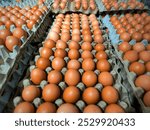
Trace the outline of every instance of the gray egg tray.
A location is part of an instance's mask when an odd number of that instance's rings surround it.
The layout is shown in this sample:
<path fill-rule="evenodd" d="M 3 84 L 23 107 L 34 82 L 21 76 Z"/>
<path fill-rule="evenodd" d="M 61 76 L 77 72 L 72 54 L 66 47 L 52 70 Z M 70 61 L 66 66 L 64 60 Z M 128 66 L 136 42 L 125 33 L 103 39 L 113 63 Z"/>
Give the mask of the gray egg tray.
<path fill-rule="evenodd" d="M 5 87 L 4 84 L 6 81 L 8 76 L 9 76 L 12 69 L 18 59 L 22 53 L 23 50 L 24 52 L 24 47 L 25 49 L 27 45 L 30 44 L 31 41 L 36 42 L 40 42 L 42 39 L 44 35 L 44 33 L 45 31 L 42 30 L 46 30 L 46 29 L 50 24 L 49 11 L 44 17 L 43 21 L 42 19 L 38 26 L 34 26 L 31 32 L 24 24 L 23 28 L 28 32 L 29 37 L 27 39 L 23 38 L 21 38 L 22 44 L 20 48 L 17 46 L 14 47 L 13 52 L 8 52 L 4 46 L 0 46 L 0 82 L 1 80 L 0 85 L 0 92 L 2 88 Z M 13 27 L 10 29 L 12 30 L 15 28 Z"/>
<path fill-rule="evenodd" d="M 81 12 L 85 14 L 96 14 L 98 12 L 98 8 L 96 6 L 96 9 L 94 11 L 90 9 L 90 7 L 86 10 L 82 9 L 82 5 L 79 10 L 75 9 L 75 2 L 73 1 L 74 2 L 68 1 L 67 2 L 66 6 L 64 10 L 59 9 L 55 10 L 51 7 L 52 9 L 51 8 L 52 12 L 53 12 L 57 14 L 58 13 L 63 13 L 72 12 L 76 13 L 77 12 Z M 97 5 L 96 1 L 95 4 Z"/>
<path fill-rule="evenodd" d="M 107 13 L 111 12 L 115 12 L 118 11 L 116 12 L 124 11 L 122 12 L 131 11 L 132 12 L 138 10 L 148 10 L 148 6 L 145 5 L 143 9 L 139 9 L 137 6 L 135 9 L 131 9 L 129 6 L 127 9 L 123 9 L 121 6 L 118 10 L 115 10 L 113 7 L 108 11 L 105 7 L 102 1 L 98 0 L 95 0 L 98 6 L 99 12 L 103 12 Z M 122 2 L 126 2 L 129 0 L 118 0 L 118 3 Z M 142 2 L 140 0 L 137 1 Z"/>

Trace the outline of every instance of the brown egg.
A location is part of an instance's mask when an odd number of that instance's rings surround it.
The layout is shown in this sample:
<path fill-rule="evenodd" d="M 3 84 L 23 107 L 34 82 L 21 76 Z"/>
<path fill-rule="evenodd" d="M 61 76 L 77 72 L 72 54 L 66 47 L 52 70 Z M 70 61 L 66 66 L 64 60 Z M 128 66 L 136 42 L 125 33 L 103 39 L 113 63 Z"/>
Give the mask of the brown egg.
<path fill-rule="evenodd" d="M 5 25 L 7 29 L 10 29 L 11 25 L 13 25 L 15 24 L 11 21 L 9 20 L 5 22 Z"/>
<path fill-rule="evenodd" d="M 83 51 L 81 55 L 82 58 L 84 59 L 89 58 L 93 58 L 93 54 L 89 51 Z"/>
<path fill-rule="evenodd" d="M 73 59 L 78 59 L 80 56 L 80 54 L 78 50 L 74 49 L 70 49 L 68 53 L 68 57 L 72 60 Z"/>
<path fill-rule="evenodd" d="M 57 113 L 79 113 L 79 112 L 78 108 L 74 105 L 69 103 L 65 103 L 60 106 L 59 107 L 57 110 Z"/>
<path fill-rule="evenodd" d="M 139 58 L 145 62 L 146 62 L 150 61 L 150 51 L 141 51 L 139 54 Z"/>
<path fill-rule="evenodd" d="M 72 41 L 79 42 L 81 41 L 81 37 L 80 34 L 73 34 L 72 37 Z"/>
<path fill-rule="evenodd" d="M 147 72 L 150 72 L 150 61 L 146 63 L 145 66 Z"/>
<path fill-rule="evenodd" d="M 56 57 L 58 57 L 63 58 L 67 56 L 67 52 L 63 49 L 56 49 L 54 55 Z"/>
<path fill-rule="evenodd" d="M 34 84 L 40 84 L 42 80 L 45 80 L 46 78 L 46 73 L 42 70 L 38 68 L 36 68 L 32 70 L 30 74 L 31 80 Z"/>
<path fill-rule="evenodd" d="M 104 86 L 112 86 L 113 84 L 113 75 L 112 77 L 111 73 L 107 72 L 101 72 L 98 77 L 98 79 L 99 83 L 100 83 Z"/>
<path fill-rule="evenodd" d="M 76 42 L 75 41 L 71 41 L 69 44 L 69 49 L 76 49 L 76 50 L 80 49 L 80 45 Z"/>
<path fill-rule="evenodd" d="M 146 69 L 145 68 L 144 64 L 139 62 L 133 62 L 129 67 L 129 71 L 132 72 L 136 73 L 138 75 L 144 74 Z"/>
<path fill-rule="evenodd" d="M 150 41 L 150 33 L 144 33 L 143 35 L 143 39 L 146 39 L 149 43 Z"/>
<path fill-rule="evenodd" d="M 86 88 L 83 92 L 83 93 L 82 97 L 84 101 L 88 104 L 93 104 L 97 103 L 100 99 L 100 94 L 98 90 L 97 89 L 93 87 L 88 87 L 90 88 Z"/>
<path fill-rule="evenodd" d="M 52 84 L 57 84 L 61 82 L 63 77 L 62 76 L 61 72 L 60 72 L 56 70 L 53 70 L 49 72 L 48 75 L 48 82 Z"/>
<path fill-rule="evenodd" d="M 92 105 L 88 105 L 84 108 L 83 113 L 102 113 L 102 110 L 100 109 L 101 108 L 96 105 L 90 104 Z"/>
<path fill-rule="evenodd" d="M 142 39 L 142 34 L 137 32 L 136 32 L 132 34 L 132 39 L 136 40 L 136 42 L 140 42 Z"/>
<path fill-rule="evenodd" d="M 4 23 L 8 21 L 9 19 L 9 18 L 5 16 L 1 16 L 0 19 L 0 21 Z"/>
<path fill-rule="evenodd" d="M 16 45 L 20 46 L 21 44 L 20 40 L 16 37 L 12 36 L 8 36 L 6 39 L 5 44 L 6 48 L 10 51 L 13 51 L 13 49 Z"/>
<path fill-rule="evenodd" d="M 17 37 L 17 38 L 21 39 L 22 37 L 27 38 L 27 33 L 21 28 L 15 28 L 13 31 L 13 36 Z"/>
<path fill-rule="evenodd" d="M 93 48 L 97 51 L 104 51 L 105 50 L 105 46 L 103 44 L 100 43 L 96 44 L 97 45 Z"/>
<path fill-rule="evenodd" d="M 82 81 L 86 86 L 87 87 L 94 87 L 94 86 L 97 82 L 97 75 L 92 71 L 85 71 L 82 76 Z"/>
<path fill-rule="evenodd" d="M 95 68 L 95 61 L 94 63 L 93 59 L 89 58 L 85 58 L 87 59 L 84 59 L 82 63 L 82 69 L 83 67 L 84 71 L 88 71 L 96 69 Z"/>
<path fill-rule="evenodd" d="M 149 101 L 150 97 L 150 91 L 149 91 L 145 93 L 143 99 L 143 103 L 144 101 L 145 106 L 150 107 L 150 99 Z"/>
<path fill-rule="evenodd" d="M 52 68 L 59 71 L 64 67 L 65 67 L 65 63 L 64 59 L 60 58 L 61 57 L 57 57 L 53 59 L 52 64 Z"/>
<path fill-rule="evenodd" d="M 98 51 L 95 56 L 97 60 L 106 59 L 107 59 L 107 53 L 104 51 Z"/>
<path fill-rule="evenodd" d="M 56 109 L 57 111 L 55 104 L 49 102 L 45 102 L 41 104 L 37 109 L 36 113 L 56 113 Z"/>
<path fill-rule="evenodd" d="M 44 70 L 48 67 L 50 67 L 50 63 L 49 59 L 43 58 L 42 57 L 38 58 L 38 60 L 36 62 L 37 69 L 38 68 L 42 70 Z"/>
<path fill-rule="evenodd" d="M 149 52 L 150 48 L 150 44 L 149 43 L 146 47 L 146 48 Z"/>
<path fill-rule="evenodd" d="M 145 47 L 143 43 L 139 42 L 135 44 L 134 43 L 133 50 L 134 50 L 138 52 L 144 51 L 145 49 Z"/>
<path fill-rule="evenodd" d="M 80 93 L 79 89 L 75 86 L 70 86 L 66 88 L 65 89 L 63 93 L 63 98 L 66 103 L 74 103 L 78 101 L 80 97 Z"/>
<path fill-rule="evenodd" d="M 102 59 L 98 61 L 97 64 L 97 68 L 100 72 L 109 71 L 110 71 L 111 67 L 110 63 L 105 59 Z"/>
<path fill-rule="evenodd" d="M 21 19 L 17 19 L 15 22 L 15 25 L 18 27 L 22 28 L 22 25 L 25 25 L 27 23 L 25 21 Z"/>
<path fill-rule="evenodd" d="M 123 52 L 127 52 L 127 51 L 131 50 L 132 46 L 127 42 L 122 42 L 118 47 L 119 50 Z"/>
<path fill-rule="evenodd" d="M 43 58 L 49 59 L 51 55 L 52 56 L 53 55 L 53 52 L 52 49 L 50 49 L 46 47 L 44 47 L 40 50 L 40 55 Z M 46 61 L 46 60 L 45 60 Z M 48 63 L 48 62 L 47 63 Z M 48 64 L 47 64 L 48 65 Z M 47 67 L 48 67 L 48 66 Z"/>
<path fill-rule="evenodd" d="M 70 39 L 70 34 L 68 33 L 63 33 L 61 36 L 61 40 L 65 42 L 69 41 Z"/>
<path fill-rule="evenodd" d="M 82 50 L 86 50 L 91 51 L 92 50 L 92 46 L 90 42 L 83 42 L 81 48 Z"/>
<path fill-rule="evenodd" d="M 109 104 L 113 103 L 117 103 L 119 99 L 119 96 L 118 91 L 113 87 L 111 86 L 107 86 L 103 88 L 101 93 L 102 99 L 103 100 L 107 103 Z"/>
<path fill-rule="evenodd" d="M 36 23 L 36 21 L 34 20 L 29 20 L 27 23 L 27 27 L 31 30 Z"/>
<path fill-rule="evenodd" d="M 14 113 L 34 113 L 35 110 L 33 105 L 31 103 L 27 102 L 22 102 L 18 104 L 15 108 Z"/>
<path fill-rule="evenodd" d="M 125 113 L 124 109 L 119 105 L 117 104 L 109 104 L 105 109 L 105 113 Z"/>
<path fill-rule="evenodd" d="M 46 39 L 44 42 L 44 47 L 50 48 L 50 49 L 54 47 L 55 47 L 55 42 L 54 41 L 50 39 Z"/>
<path fill-rule="evenodd" d="M 150 91 L 150 76 L 146 75 L 140 75 L 140 76 L 136 78 L 135 83 L 136 86 L 139 87 L 143 88 L 145 91 Z"/>
<path fill-rule="evenodd" d="M 69 86 L 76 86 L 80 81 L 80 74 L 77 70 L 71 69 L 67 70 L 67 72 L 65 74 L 65 81 L 68 85 Z"/>
<path fill-rule="evenodd" d="M 128 35 L 130 34 L 125 32 L 120 35 L 120 39 L 124 41 L 125 42 L 129 42 L 131 39 L 130 35 Z"/>
<path fill-rule="evenodd" d="M 26 87 L 25 87 L 22 92 L 22 98 L 26 101 L 31 102 L 36 98 L 40 96 L 40 90 L 37 86 L 31 85 Z"/>
<path fill-rule="evenodd" d="M 66 49 L 67 48 L 67 44 L 63 41 L 62 40 L 58 40 L 56 43 L 56 48 L 59 49 Z"/>
<path fill-rule="evenodd" d="M 4 41 L 7 39 L 5 38 L 12 35 L 12 33 L 7 29 L 3 29 L 1 30 L 0 31 L 0 38 Z"/>
<path fill-rule="evenodd" d="M 44 101 L 51 102 L 53 102 L 59 98 L 60 94 L 60 89 L 57 85 L 53 84 L 49 84 L 45 86 L 44 87 L 42 92 L 42 96 L 44 100 Z"/>
<path fill-rule="evenodd" d="M 130 51 L 125 52 L 123 59 L 126 60 L 127 60 L 132 63 L 133 62 L 137 61 L 139 59 L 137 51 L 133 50 L 128 50 Z"/>
<path fill-rule="evenodd" d="M 92 40 L 92 36 L 89 34 L 85 34 L 83 37 L 83 41 L 86 42 L 90 42 L 91 44 Z"/>
<path fill-rule="evenodd" d="M 103 43 L 104 41 L 103 37 L 100 35 L 95 35 L 94 37 L 94 41 L 97 43 Z"/>
<path fill-rule="evenodd" d="M 80 67 L 80 62 L 77 60 L 70 60 L 67 65 L 68 70 L 69 69 L 73 69 L 78 70 Z"/>

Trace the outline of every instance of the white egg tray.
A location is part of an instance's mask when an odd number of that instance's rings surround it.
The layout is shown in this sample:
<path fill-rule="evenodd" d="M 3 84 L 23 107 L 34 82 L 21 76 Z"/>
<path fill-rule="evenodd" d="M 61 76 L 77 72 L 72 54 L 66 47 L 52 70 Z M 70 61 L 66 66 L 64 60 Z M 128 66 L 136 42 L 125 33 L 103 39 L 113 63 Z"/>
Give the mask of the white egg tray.
<path fill-rule="evenodd" d="M 14 92 L 17 88 L 18 84 L 22 77 L 22 76 L 24 73 L 28 65 L 28 63 L 31 59 L 33 57 L 33 53 L 35 50 L 36 49 L 29 44 L 27 44 L 23 49 L 19 49 L 21 50 L 20 56 L 18 58 L 17 56 L 17 61 L 13 67 L 11 71 L 11 74 L 10 72 L 8 76 L 7 74 L 7 78 L 8 79 L 0 79 L 2 82 L 4 86 L 1 90 L 0 93 L 0 112 L 2 112 L 6 106 Z M 6 75 L 2 75 L 4 76 Z M 6 78 L 6 77 L 3 77 L 5 78 Z"/>
<path fill-rule="evenodd" d="M 0 48 L 0 59 L 1 57 L 0 62 L 0 91 L 1 93 L 1 89 L 4 87 L 4 83 L 6 82 L 8 76 L 9 76 L 12 69 L 18 59 L 22 53 L 22 52 L 27 45 L 30 44 L 31 41 L 38 42 L 42 40 L 40 39 L 42 39 L 45 32 L 45 31 L 42 30 L 46 30 L 46 29 L 50 24 L 49 11 L 46 16 L 45 14 L 43 21 L 42 19 L 37 27 L 36 25 L 35 25 L 32 30 L 31 32 L 24 24 L 23 28 L 27 31 L 29 36 L 28 37 L 27 39 L 23 38 L 21 38 L 22 44 L 20 48 L 17 46 L 14 47 L 13 52 L 8 52 L 8 51 L 5 47 L 1 45 Z M 15 28 L 13 26 L 11 31 Z"/>

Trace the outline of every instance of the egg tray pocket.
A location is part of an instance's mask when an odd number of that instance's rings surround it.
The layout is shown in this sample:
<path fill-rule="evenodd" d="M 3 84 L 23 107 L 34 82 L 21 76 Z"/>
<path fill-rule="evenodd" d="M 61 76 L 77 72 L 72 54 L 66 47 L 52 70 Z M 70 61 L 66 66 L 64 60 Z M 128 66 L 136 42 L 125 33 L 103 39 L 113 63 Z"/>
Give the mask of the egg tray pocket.
<path fill-rule="evenodd" d="M 3 81 L 3 86 L 5 87 L 1 88 L 0 93 L 0 112 L 3 112 L 7 104 L 10 100 L 11 97 L 14 93 L 17 88 L 18 84 L 22 77 L 27 67 L 29 62 L 33 56 L 33 54 L 35 50 L 35 48 L 29 44 L 26 44 L 28 45 L 24 47 L 26 48 L 21 49 L 21 53 L 19 57 L 17 57 L 17 61 L 13 67 L 11 73 L 9 75 L 5 76 L 6 78 L 7 79 L 1 79 L 1 81 Z M 2 78 L 2 76 L 4 77 L 4 75 L 1 75 L 0 74 L 1 78 Z"/>
<path fill-rule="evenodd" d="M 122 55 L 122 52 L 119 52 L 118 49 L 118 45 L 113 45 L 115 50 L 116 55 L 119 59 L 123 65 L 123 67 L 127 75 L 128 82 L 130 83 L 129 91 L 133 92 L 133 93 L 135 96 L 137 100 L 140 105 L 141 108 L 140 108 L 142 112 L 146 112 L 144 113 L 148 112 L 149 114 L 150 110 L 150 107 L 146 107 L 143 102 L 142 99 L 144 92 L 144 90 L 142 88 L 138 87 L 135 86 L 134 81 L 136 77 L 136 74 L 133 72 L 129 72 L 128 68 L 129 66 L 129 62 L 127 60 L 123 60 L 122 57 L 123 53 Z"/>

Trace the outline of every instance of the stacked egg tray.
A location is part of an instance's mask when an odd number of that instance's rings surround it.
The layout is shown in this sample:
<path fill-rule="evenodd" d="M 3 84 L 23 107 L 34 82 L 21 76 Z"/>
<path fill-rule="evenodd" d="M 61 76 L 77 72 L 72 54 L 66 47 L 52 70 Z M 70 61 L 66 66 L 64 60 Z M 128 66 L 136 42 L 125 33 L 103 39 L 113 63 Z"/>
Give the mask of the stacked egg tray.
<path fill-rule="evenodd" d="M 31 30 L 30 30 L 25 26 L 27 25 L 23 25 L 22 28 L 28 33 L 28 37 L 26 38 L 22 37 L 21 39 L 22 45 L 20 47 L 16 46 L 15 45 L 12 52 L 10 52 L 2 45 L 0 45 L 0 82 L 0 91 L 2 91 L 1 89 L 6 86 L 3 84 L 6 82 L 8 77 L 9 77 L 10 73 L 11 72 L 13 67 L 14 67 L 15 63 L 18 59 L 18 58 L 22 52 L 23 51 L 25 51 L 25 49 L 31 42 L 32 41 L 37 43 L 43 40 L 44 33 L 46 33 L 42 31 L 45 30 L 50 26 L 50 21 L 51 21 L 49 17 L 50 13 L 50 11 L 48 11 L 41 19 L 36 25 L 35 24 Z M 13 24 L 10 29 L 10 31 L 13 31 L 15 28 Z M 1 26 L 0 28 L 3 29 L 5 29 L 5 26 Z"/>
<path fill-rule="evenodd" d="M 148 10 L 148 6 L 144 5 L 144 7 L 143 8 L 139 8 L 137 5 L 133 10 L 129 5 L 126 9 L 124 9 L 121 7 L 119 7 L 115 8 L 110 6 L 110 8 L 111 9 L 107 10 L 104 4 L 101 0 L 96 0 L 99 10 L 99 12 L 103 12 L 107 13 L 114 12 L 114 13 L 122 11 L 123 12 L 124 12 L 128 11 L 133 12 L 137 10 Z M 115 4 L 120 4 L 122 2 L 126 3 L 130 0 L 117 0 L 117 3 Z M 141 2 L 142 3 L 140 0 L 137 0 L 137 2 Z"/>
<path fill-rule="evenodd" d="M 115 29 L 114 28 L 114 27 L 110 21 L 110 17 L 111 16 L 107 15 L 103 18 L 103 22 L 105 26 L 109 29 L 109 37 L 110 37 L 114 52 L 114 53 L 119 59 L 123 65 L 124 66 L 120 65 L 122 69 L 121 68 L 122 72 L 122 73 L 126 73 L 127 74 L 127 78 L 130 85 L 129 84 L 128 90 L 134 94 L 137 100 L 140 105 L 140 111 L 145 112 L 150 112 L 150 107 L 145 106 L 145 103 L 144 105 L 142 98 L 143 100 L 143 96 L 145 92 L 144 93 L 144 89 L 135 86 L 135 83 L 134 83 L 137 76 L 137 74 L 133 72 L 130 72 L 129 69 L 128 70 L 130 64 L 128 60 L 123 60 L 123 52 L 118 50 L 119 45 L 124 41 L 122 40 L 121 40 L 119 35 L 117 34 Z M 150 44 L 149 43 L 146 39 L 144 39 L 140 42 L 146 47 L 146 46 Z M 129 43 L 130 45 L 134 45 L 136 44 L 136 40 L 132 39 Z M 144 63 L 144 61 L 140 60 L 137 62 Z M 147 73 L 144 74 L 150 75 L 148 71 Z M 123 16 L 122 14 L 121 16 Z"/>
<path fill-rule="evenodd" d="M 75 1 L 69 1 L 67 0 L 66 4 L 64 9 L 61 9 L 61 7 L 59 7 L 56 9 L 53 8 L 54 0 L 51 8 L 51 11 L 57 14 L 58 13 L 62 13 L 73 12 L 77 13 L 76 12 L 87 14 L 92 14 L 90 13 L 95 14 L 98 12 L 98 8 L 97 5 L 96 0 L 95 1 L 96 8 L 93 10 L 90 8 L 90 2 L 89 4 L 90 0 L 87 0 L 88 4 L 88 6 L 86 10 L 83 9 L 82 4 L 82 2 L 80 8 L 78 9 L 75 8 Z M 60 6 L 60 3 L 59 4 Z"/>
<path fill-rule="evenodd" d="M 103 24 L 99 22 L 100 28 L 101 29 L 103 33 L 102 35 L 104 39 L 103 46 L 104 44 L 106 54 L 108 55 L 108 61 L 111 66 L 110 74 L 112 75 L 114 80 L 114 84 L 112 86 L 117 90 L 119 95 L 119 99 L 117 102 L 125 111 L 126 112 L 135 112 L 135 110 L 132 106 L 133 101 L 132 97 L 130 97 L 129 93 L 125 86 L 126 85 L 128 85 L 123 81 L 125 80 L 125 76 L 121 76 L 119 70 L 121 69 L 116 58 L 111 50 L 112 50 L 112 45 L 111 47 L 110 41 L 106 33 L 106 29 L 101 25 Z M 35 56 L 35 57 L 34 61 L 30 61 L 31 65 L 28 69 L 24 78 L 18 85 L 18 90 L 13 99 L 9 104 L 5 110 L 5 112 L 12 112 L 16 106 L 20 103 L 24 101 L 21 95 L 23 89 L 28 86 L 30 85 L 34 85 L 34 84 L 31 80 L 31 73 L 36 67 L 37 69 L 37 60 L 39 59 L 40 55 L 41 48 L 39 48 L 39 54 Z M 66 102 L 62 99 L 62 94 L 66 87 L 68 86 L 64 79 L 56 85 L 60 86 L 59 87 L 61 91 L 61 96 L 60 96 L 53 102 L 57 107 L 61 106 L 61 105 Z M 83 112 L 83 111 L 87 104 L 86 103 L 82 98 L 79 98 L 74 104 L 79 110 L 79 112 Z M 37 109 L 44 101 L 45 100 L 41 97 L 37 97 L 31 102 L 35 109 Z M 84 90 L 88 88 L 81 80 L 77 85 L 74 85 L 79 89 L 80 93 L 80 97 Z M 102 111 L 104 111 L 107 105 L 107 103 L 106 102 L 102 100 L 98 100 L 98 102 L 94 104 L 101 108 Z M 104 87 L 101 83 L 97 82 L 96 82 L 93 88 L 97 88 L 96 89 L 100 94 Z M 46 84 L 47 86 L 48 82 L 47 80 L 43 80 L 36 86 L 40 87 L 41 92 L 44 88 Z M 61 69 L 61 73 L 65 78 L 65 74 L 67 70 L 67 67 L 64 67 Z M 45 73 L 47 73 L 51 72 L 54 68 L 50 66 L 45 69 Z M 85 72 L 81 66 L 78 70 L 81 76 Z M 93 71 L 97 76 L 101 73 L 98 69 L 94 69 Z M 95 57 L 96 53 L 96 49 L 92 49 L 94 50 L 91 50 L 91 54 Z M 64 59 L 67 65 L 69 61 L 69 57 L 67 55 Z M 55 57 L 52 54 L 49 59 L 52 63 Z M 81 65 L 83 61 L 83 60 L 80 56 L 78 60 L 79 61 Z M 97 45 L 94 41 L 91 44 L 93 48 Z M 80 47 L 82 45 L 83 41 L 83 39 L 79 42 Z M 79 51 L 82 56 L 82 54 L 83 50 L 81 48 Z M 58 48 L 54 47 L 52 49 L 54 52 Z M 69 49 L 68 47 L 64 50 L 68 53 Z M 99 60 L 95 58 L 93 60 L 95 63 Z M 49 39 L 49 35 L 48 35 L 45 41 Z M 70 40 L 67 42 L 68 46 L 71 41 Z M 93 32 L 91 25 L 91 32 Z M 51 28 L 49 32 L 51 32 L 52 28 Z M 45 43 L 43 41 L 43 47 Z M 84 37 L 81 35 L 82 39 Z M 55 21 L 54 24 L 52 25 L 55 25 Z"/>

